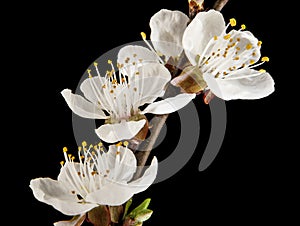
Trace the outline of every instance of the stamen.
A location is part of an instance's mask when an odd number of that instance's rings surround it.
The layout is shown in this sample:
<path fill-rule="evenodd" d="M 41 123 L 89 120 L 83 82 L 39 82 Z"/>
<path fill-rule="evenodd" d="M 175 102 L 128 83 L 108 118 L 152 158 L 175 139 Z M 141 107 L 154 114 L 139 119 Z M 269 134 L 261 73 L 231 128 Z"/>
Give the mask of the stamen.
<path fill-rule="evenodd" d="M 235 24 L 237 24 L 235 19 L 233 18 L 230 19 L 230 25 L 233 27 L 237 25 Z"/>
<path fill-rule="evenodd" d="M 246 25 L 244 24 L 241 25 L 241 30 L 245 30 L 246 29 Z"/>
<path fill-rule="evenodd" d="M 264 73 L 266 73 L 266 70 L 264 69 L 260 69 L 259 72 Z"/>
<path fill-rule="evenodd" d="M 246 45 L 246 49 L 248 50 L 252 49 L 252 43 L 251 45 L 250 43 Z"/>
<path fill-rule="evenodd" d="M 260 60 L 263 62 L 269 62 L 269 58 L 268 57 L 264 57 Z"/>
<path fill-rule="evenodd" d="M 231 35 L 229 34 L 225 35 L 223 38 L 226 40 L 230 39 Z"/>
<path fill-rule="evenodd" d="M 165 63 L 161 58 L 158 53 L 157 53 L 146 39 L 147 36 L 146 35 L 144 32 L 139 33 L 141 34 L 143 40 L 147 45 L 153 53 L 155 53 L 158 58 L 158 60 L 159 60 L 161 64 L 165 64 Z"/>
<path fill-rule="evenodd" d="M 88 74 L 88 77 L 91 78 L 92 78 L 91 71 L 90 69 L 87 70 Z"/>
<path fill-rule="evenodd" d="M 257 46 L 261 46 L 262 45 L 262 41 L 258 41 Z"/>

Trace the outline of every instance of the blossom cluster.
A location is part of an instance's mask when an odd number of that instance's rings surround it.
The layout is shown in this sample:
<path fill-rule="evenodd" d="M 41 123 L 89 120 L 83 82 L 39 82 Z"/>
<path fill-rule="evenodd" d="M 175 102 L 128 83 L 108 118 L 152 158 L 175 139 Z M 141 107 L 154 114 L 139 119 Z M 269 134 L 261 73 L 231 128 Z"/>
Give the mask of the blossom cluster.
<path fill-rule="evenodd" d="M 121 223 L 117 220 L 113 221 L 112 216 L 116 207 L 127 204 L 135 194 L 145 191 L 156 179 L 158 168 L 158 159 L 154 156 L 150 165 L 140 177 L 136 178 L 135 174 L 138 168 L 136 156 L 129 146 L 132 139 L 141 142 L 145 139 L 148 129 L 148 114 L 157 115 L 163 115 L 175 112 L 185 107 L 199 95 L 203 94 L 206 104 L 213 97 L 225 100 L 246 99 L 259 99 L 267 96 L 274 92 L 274 81 L 268 72 L 259 66 L 269 61 L 268 57 L 261 56 L 262 41 L 258 40 L 243 24 L 237 30 L 237 21 L 232 18 L 226 23 L 222 14 L 218 11 L 212 9 L 200 12 L 192 19 L 182 12 L 163 9 L 151 17 L 149 25 L 151 29 L 150 41 L 142 31 L 142 37 L 147 47 L 135 45 L 128 45 L 120 49 L 116 61 L 108 60 L 111 69 L 102 74 L 97 61 L 88 70 L 88 77 L 81 83 L 80 88 L 83 95 L 73 93 L 71 89 L 65 89 L 60 92 L 69 108 L 80 117 L 92 119 L 101 119 L 104 123 L 94 131 L 99 138 L 100 143 L 88 145 L 85 141 L 78 148 L 76 158 L 65 146 L 63 153 L 65 160 L 61 162 L 61 170 L 56 180 L 49 178 L 37 178 L 30 181 L 30 186 L 36 199 L 52 206 L 65 215 L 73 216 L 72 220 L 55 222 L 54 225 L 80 225 L 86 220 L 91 220 L 92 211 L 100 207 L 108 207 L 109 222 Z M 149 218 L 152 212 L 145 208 L 141 208 L 142 213 L 130 218 L 131 222 L 122 225 L 142 225 L 145 220 Z M 167 93 L 170 86 L 179 91 L 174 96 Z M 183 59 L 185 63 L 179 68 L 175 68 Z M 127 217 L 123 208 L 123 222 Z M 103 142 L 108 145 L 107 150 Z"/>

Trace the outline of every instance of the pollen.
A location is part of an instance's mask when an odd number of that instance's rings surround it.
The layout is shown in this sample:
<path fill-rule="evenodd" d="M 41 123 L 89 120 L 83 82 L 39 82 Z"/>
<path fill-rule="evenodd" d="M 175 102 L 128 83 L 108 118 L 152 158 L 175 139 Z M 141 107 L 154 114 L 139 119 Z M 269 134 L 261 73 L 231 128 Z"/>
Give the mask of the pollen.
<path fill-rule="evenodd" d="M 259 72 L 261 73 L 265 73 L 267 71 L 264 69 L 260 69 Z"/>
<path fill-rule="evenodd" d="M 252 58 L 250 61 L 250 65 L 253 65 L 255 62 Z"/>
<path fill-rule="evenodd" d="M 129 144 L 129 142 L 128 141 L 124 141 L 123 144 L 126 148 Z"/>
<path fill-rule="evenodd" d="M 232 35 L 228 34 L 223 37 L 226 41 L 227 40 L 231 38 L 231 36 Z"/>
<path fill-rule="evenodd" d="M 64 161 L 61 161 L 60 164 L 62 167 L 64 165 Z"/>
<path fill-rule="evenodd" d="M 218 36 L 214 36 L 214 39 L 215 41 L 218 40 Z"/>
<path fill-rule="evenodd" d="M 97 67 L 98 65 L 98 63 L 96 62 L 94 62 L 94 66 Z"/>
<path fill-rule="evenodd" d="M 146 33 L 142 32 L 140 33 L 143 39 L 146 40 L 147 36 L 146 37 Z"/>
<path fill-rule="evenodd" d="M 118 147 L 122 146 L 122 144 L 124 143 L 120 142 L 115 145 Z"/>
<path fill-rule="evenodd" d="M 110 60 L 106 61 L 109 63 L 107 64 L 112 64 L 112 61 Z"/>
<path fill-rule="evenodd" d="M 262 45 L 262 41 L 258 41 L 257 46 L 261 46 Z"/>
<path fill-rule="evenodd" d="M 268 57 L 264 57 L 260 60 L 263 62 L 269 62 L 269 58 Z"/>
<path fill-rule="evenodd" d="M 236 26 L 237 23 L 235 18 L 231 18 L 230 20 L 230 24 L 232 27 Z"/>
<path fill-rule="evenodd" d="M 251 45 L 250 43 L 246 45 L 246 49 L 248 50 L 252 49 L 252 43 Z"/>
<path fill-rule="evenodd" d="M 63 152 L 67 152 L 68 151 L 67 147 L 64 147 L 63 150 Z"/>
<path fill-rule="evenodd" d="M 82 144 L 83 147 L 86 147 L 87 146 L 87 142 L 85 141 L 83 141 Z"/>
<path fill-rule="evenodd" d="M 246 29 L 246 25 L 244 24 L 241 25 L 241 30 L 245 30 Z"/>

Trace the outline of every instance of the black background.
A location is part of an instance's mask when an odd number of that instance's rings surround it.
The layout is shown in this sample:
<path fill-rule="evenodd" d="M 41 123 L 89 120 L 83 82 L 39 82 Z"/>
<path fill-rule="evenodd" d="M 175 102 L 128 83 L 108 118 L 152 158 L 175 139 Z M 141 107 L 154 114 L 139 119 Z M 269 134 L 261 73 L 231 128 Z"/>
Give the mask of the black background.
<path fill-rule="evenodd" d="M 75 89 L 82 75 L 90 64 L 101 55 L 113 48 L 130 42 L 140 40 L 140 31 L 150 34 L 148 23 L 152 15 L 163 8 L 188 12 L 187 1 L 137 1 L 133 1 L 84 2 L 65 4 L 46 3 L 34 5 L 24 5 L 16 4 L 11 11 L 17 19 L 12 22 L 4 36 L 10 39 L 3 45 L 13 50 L 5 58 L 11 63 L 5 76 L 12 79 L 5 97 L 11 97 L 10 104 L 2 109 L 9 114 L 3 120 L 12 119 L 5 133 L 9 141 L 4 142 L 7 146 L 3 152 L 4 173 L 3 184 L 10 195 L 2 194 L 7 212 L 4 217 L 10 221 L 9 225 L 52 225 L 53 222 L 70 218 L 47 205 L 36 200 L 28 186 L 31 179 L 38 177 L 47 177 L 56 178 L 60 169 L 59 163 L 63 158 L 62 147 L 66 146 L 76 148 L 72 127 L 72 113 L 62 98 L 60 91 L 65 88 Z M 295 113 L 296 100 L 292 105 L 288 102 L 294 95 L 287 85 L 287 79 L 298 73 L 288 73 L 290 54 L 281 54 L 288 49 L 293 39 L 285 36 L 287 28 L 286 7 L 267 1 L 254 0 L 248 1 L 237 1 L 231 0 L 222 11 L 226 20 L 235 17 L 239 23 L 243 23 L 263 42 L 262 55 L 268 55 L 271 61 L 265 66 L 275 80 L 275 93 L 263 99 L 251 101 L 239 100 L 227 102 L 227 129 L 222 147 L 215 161 L 203 172 L 198 172 L 198 166 L 210 133 L 210 113 L 208 107 L 202 103 L 201 96 L 194 100 L 198 108 L 201 130 L 198 147 L 188 164 L 174 176 L 167 180 L 152 186 L 144 192 L 137 194 L 134 198 L 135 204 L 148 197 L 152 198 L 150 207 L 155 213 L 145 225 L 210 225 L 219 223 L 236 225 L 281 223 L 287 226 L 294 216 L 292 205 L 296 198 L 293 192 L 296 166 L 292 161 L 292 155 L 300 149 L 292 145 L 294 141 L 291 128 L 297 128 Z M 168 156 L 168 146 L 173 146 L 180 131 L 176 112 L 167 120 L 168 134 L 162 145 L 153 151 L 160 161 Z M 208 7 L 214 1 L 205 1 Z"/>

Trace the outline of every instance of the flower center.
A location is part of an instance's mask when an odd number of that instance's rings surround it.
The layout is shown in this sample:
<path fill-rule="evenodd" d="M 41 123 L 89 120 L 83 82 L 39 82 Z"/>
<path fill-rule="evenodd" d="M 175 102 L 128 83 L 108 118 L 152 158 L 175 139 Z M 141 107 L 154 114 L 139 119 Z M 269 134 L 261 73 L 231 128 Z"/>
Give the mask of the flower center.
<path fill-rule="evenodd" d="M 197 56 L 197 60 L 199 68 L 201 68 L 202 72 L 212 74 L 215 78 L 228 79 L 235 79 L 234 75 L 238 74 L 238 71 L 244 68 L 253 68 L 259 66 L 265 62 L 269 61 L 269 57 L 262 57 L 261 62 L 257 63 L 261 57 L 260 50 L 262 42 L 258 40 L 248 31 L 244 31 L 246 28 L 245 24 L 240 26 L 242 27 L 238 30 L 231 30 L 228 34 L 226 31 L 229 26 L 236 27 L 236 20 L 231 18 L 229 23 L 224 30 L 219 36 L 214 36 L 208 43 L 201 56 L 199 55 Z M 257 73 L 264 73 L 266 70 L 261 70 Z M 258 74 L 251 74 L 251 76 L 255 76 Z"/>
<path fill-rule="evenodd" d="M 111 70 L 106 71 L 105 77 L 102 77 L 99 71 L 98 67 L 98 63 L 94 62 L 94 66 L 101 84 L 97 84 L 95 80 L 92 76 L 90 68 L 88 72 L 92 88 L 96 96 L 99 96 L 98 101 L 100 105 L 111 117 L 109 121 L 112 123 L 119 122 L 122 120 L 127 120 L 131 117 L 139 113 L 138 107 L 136 104 L 141 97 L 140 91 L 143 87 L 143 82 L 141 77 L 140 79 L 142 73 L 138 70 L 138 65 L 143 60 L 139 58 L 139 62 L 133 62 L 125 68 L 123 64 L 117 64 L 118 70 L 116 71 L 113 64 L 111 60 L 108 60 L 108 64 L 111 66 Z M 128 56 L 126 63 L 129 63 L 130 59 Z"/>
<path fill-rule="evenodd" d="M 83 141 L 81 146 L 78 147 L 78 156 L 79 162 L 74 162 L 75 158 L 72 154 L 67 154 L 68 150 L 65 146 L 63 150 L 65 161 L 59 162 L 65 171 L 65 178 L 71 186 L 72 188 L 70 191 L 71 194 L 76 194 L 80 202 L 84 202 L 84 198 L 87 194 L 100 189 L 103 184 L 104 186 L 105 178 L 114 179 L 116 169 L 110 169 L 109 161 L 109 157 L 104 149 L 102 142 L 100 142 L 96 145 L 89 145 L 89 147 L 85 141 Z M 125 146 L 127 151 L 128 142 L 127 141 L 116 144 L 117 148 L 116 155 L 116 164 L 123 160 L 120 159 L 121 148 L 119 148 L 123 145 Z"/>

